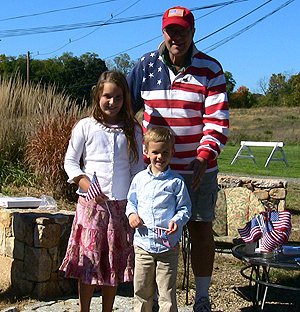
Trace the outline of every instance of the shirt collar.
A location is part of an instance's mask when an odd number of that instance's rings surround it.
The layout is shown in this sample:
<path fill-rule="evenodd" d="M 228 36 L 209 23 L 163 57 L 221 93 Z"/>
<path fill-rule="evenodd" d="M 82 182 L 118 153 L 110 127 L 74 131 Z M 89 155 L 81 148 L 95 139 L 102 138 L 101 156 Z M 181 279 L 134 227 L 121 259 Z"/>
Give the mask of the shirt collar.
<path fill-rule="evenodd" d="M 187 67 L 191 65 L 193 55 L 195 54 L 195 47 L 193 43 L 191 45 L 188 51 L 186 61 L 184 65 L 180 70 L 176 70 L 176 68 L 171 61 L 170 58 L 168 51 L 164 42 L 163 41 L 159 47 L 159 53 L 161 56 L 165 64 L 172 70 L 174 74 L 177 74 L 186 70 Z"/>
<path fill-rule="evenodd" d="M 170 170 L 171 170 L 169 166 L 168 166 L 167 170 L 164 171 L 160 173 L 157 176 L 152 173 L 151 169 L 151 165 L 150 163 L 147 167 L 147 169 L 146 169 L 148 174 L 154 178 L 161 179 L 159 178 L 164 178 L 169 174 Z"/>

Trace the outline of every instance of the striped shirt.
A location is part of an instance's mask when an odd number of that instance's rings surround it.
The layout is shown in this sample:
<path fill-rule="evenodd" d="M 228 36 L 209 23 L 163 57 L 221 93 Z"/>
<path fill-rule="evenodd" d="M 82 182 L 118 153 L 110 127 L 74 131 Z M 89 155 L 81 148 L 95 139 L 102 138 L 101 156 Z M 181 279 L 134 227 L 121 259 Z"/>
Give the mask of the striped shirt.
<path fill-rule="evenodd" d="M 198 156 L 208 160 L 207 172 L 217 170 L 217 163 L 216 159 L 227 140 L 229 124 L 229 116 L 225 77 L 221 66 L 218 61 L 199 51 L 194 46 L 190 65 L 176 75 L 164 62 L 162 55 L 164 47 L 164 42 L 158 50 L 145 54 L 136 65 L 129 75 L 128 80 L 132 94 L 135 113 L 144 106 L 143 127 L 144 133 L 148 127 L 163 126 L 170 127 L 175 135 L 175 154 L 170 163 L 171 168 L 181 173 L 193 173 L 186 170 L 186 166 Z"/>

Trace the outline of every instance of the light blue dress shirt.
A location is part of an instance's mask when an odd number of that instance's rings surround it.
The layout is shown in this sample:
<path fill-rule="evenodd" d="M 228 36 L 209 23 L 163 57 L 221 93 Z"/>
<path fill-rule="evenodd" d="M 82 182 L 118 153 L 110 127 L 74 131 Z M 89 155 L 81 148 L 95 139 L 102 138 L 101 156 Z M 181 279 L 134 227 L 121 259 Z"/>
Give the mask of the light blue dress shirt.
<path fill-rule="evenodd" d="M 136 213 L 143 221 L 145 225 L 136 229 L 134 236 L 134 245 L 139 247 L 151 253 L 160 253 L 170 250 L 164 245 L 154 229 L 157 227 L 168 228 L 168 224 L 172 219 L 178 226 L 177 231 L 173 234 L 168 235 L 169 241 L 173 247 L 181 238 L 183 227 L 188 221 L 191 215 L 191 202 L 187 188 L 181 176 L 168 168 L 166 171 L 162 172 L 157 176 L 153 175 L 149 165 L 146 169 L 136 174 L 131 184 L 127 197 L 128 201 L 126 209 L 126 214 L 128 218 L 131 213 Z"/>

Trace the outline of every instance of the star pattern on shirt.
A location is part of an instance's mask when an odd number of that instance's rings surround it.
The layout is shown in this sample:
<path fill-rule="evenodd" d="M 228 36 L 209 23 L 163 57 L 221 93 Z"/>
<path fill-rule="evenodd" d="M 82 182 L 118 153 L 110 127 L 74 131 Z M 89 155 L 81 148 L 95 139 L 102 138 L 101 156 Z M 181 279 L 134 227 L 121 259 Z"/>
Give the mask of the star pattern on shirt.
<path fill-rule="evenodd" d="M 145 55 L 140 59 L 143 71 L 141 72 L 143 73 L 141 79 L 143 84 L 144 83 L 145 84 L 145 88 L 150 91 L 153 90 L 159 90 L 168 89 L 169 83 L 169 78 L 167 74 L 163 69 L 164 69 L 163 62 L 163 58 L 160 56 L 158 56 L 158 52 L 152 52 L 150 53 Z"/>

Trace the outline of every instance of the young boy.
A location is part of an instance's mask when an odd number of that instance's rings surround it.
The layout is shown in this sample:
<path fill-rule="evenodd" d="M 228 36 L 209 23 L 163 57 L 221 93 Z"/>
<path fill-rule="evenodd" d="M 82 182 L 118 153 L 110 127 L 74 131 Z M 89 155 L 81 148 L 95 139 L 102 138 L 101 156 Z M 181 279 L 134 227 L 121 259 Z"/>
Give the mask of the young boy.
<path fill-rule="evenodd" d="M 176 284 L 179 248 L 179 241 L 181 237 L 183 227 L 187 222 L 191 214 L 191 201 L 185 184 L 181 176 L 171 171 L 169 167 L 169 162 L 174 153 L 174 146 L 175 140 L 170 128 L 156 127 L 148 130 L 144 136 L 145 154 L 150 161 L 150 165 L 134 177 L 129 190 L 126 211 L 130 226 L 135 229 L 134 239 L 135 257 L 134 285 L 135 301 L 134 312 L 151 312 L 156 289 L 159 295 L 158 300 L 160 311 L 169 312 L 177 311 L 176 290 Z"/>

